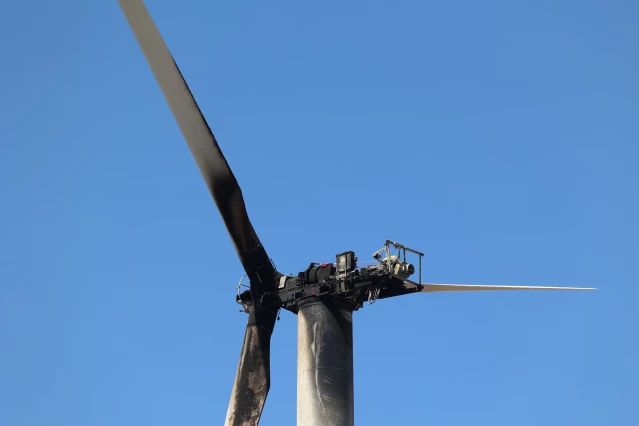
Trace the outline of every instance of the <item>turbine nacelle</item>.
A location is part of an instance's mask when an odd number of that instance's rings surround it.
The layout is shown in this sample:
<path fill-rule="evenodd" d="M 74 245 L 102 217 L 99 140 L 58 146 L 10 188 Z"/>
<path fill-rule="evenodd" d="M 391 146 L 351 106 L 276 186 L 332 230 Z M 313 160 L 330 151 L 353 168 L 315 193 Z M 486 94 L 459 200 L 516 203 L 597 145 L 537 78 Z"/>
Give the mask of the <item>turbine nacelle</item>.
<path fill-rule="evenodd" d="M 566 287 L 509 286 L 495 285 L 446 284 L 421 283 L 423 253 L 387 239 L 384 246 L 372 255 L 378 263 L 370 266 L 357 266 L 357 257 L 353 251 L 349 251 L 337 254 L 335 263 L 321 263 L 313 262 L 304 270 L 295 275 L 278 274 L 276 290 L 264 292 L 256 302 L 248 286 L 240 281 L 236 301 L 244 307 L 243 311 L 248 312 L 255 306 L 275 310 L 281 308 L 297 313 L 305 303 L 321 298 L 336 298 L 349 304 L 354 311 L 364 306 L 365 302 L 372 303 L 378 299 L 393 297 L 412 293 L 474 291 L 485 290 L 587 290 L 582 288 Z M 418 256 L 418 267 L 407 261 L 407 253 L 412 253 Z M 417 282 L 409 280 L 417 271 L 419 277 Z M 246 290 L 240 291 L 243 286 Z"/>
<path fill-rule="evenodd" d="M 400 244 L 387 240 L 383 248 L 374 255 L 379 264 L 361 267 L 356 264 L 358 258 L 353 251 L 347 251 L 336 255 L 336 263 L 312 263 L 303 271 L 295 275 L 279 275 L 276 291 L 266 292 L 256 302 L 247 284 L 239 283 L 236 301 L 244 307 L 244 311 L 248 313 L 253 305 L 261 305 L 268 304 L 270 308 L 282 308 L 297 313 L 301 305 L 318 297 L 336 297 L 351 304 L 354 310 L 360 309 L 366 301 L 371 303 L 380 298 L 390 297 L 420 291 L 411 285 L 406 286 L 405 280 L 416 272 L 415 266 L 406 261 L 406 252 L 412 252 L 419 255 L 419 274 L 421 278 L 421 258 L 423 254 Z M 247 289 L 241 292 L 242 286 Z"/>

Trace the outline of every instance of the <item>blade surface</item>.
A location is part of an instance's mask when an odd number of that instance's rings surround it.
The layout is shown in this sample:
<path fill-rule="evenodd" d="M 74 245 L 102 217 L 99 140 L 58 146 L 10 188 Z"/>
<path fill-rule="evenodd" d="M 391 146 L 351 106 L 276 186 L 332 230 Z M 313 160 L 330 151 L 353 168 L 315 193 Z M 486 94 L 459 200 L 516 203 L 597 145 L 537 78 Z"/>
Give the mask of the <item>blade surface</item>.
<path fill-rule="evenodd" d="M 118 0 L 118 1 L 164 95 L 219 211 L 250 282 L 252 296 L 256 303 L 250 313 L 225 425 L 257 425 L 259 421 L 270 386 L 270 338 L 277 315 L 267 304 L 260 305 L 262 293 L 275 288 L 276 271 L 250 222 L 239 185 L 219 147 L 190 90 L 145 6 L 142 0 Z"/>
<path fill-rule="evenodd" d="M 440 284 L 428 283 L 418 284 L 407 280 L 404 286 L 409 289 L 412 288 L 416 289 L 416 292 L 447 292 L 470 291 L 501 290 L 582 290 L 596 290 L 596 288 L 564 287 L 531 286 L 518 286 L 496 285 L 482 285 L 460 284 Z"/>
<path fill-rule="evenodd" d="M 250 312 L 233 388 L 225 422 L 225 426 L 254 426 L 258 424 L 270 386 L 270 340 L 277 313 L 261 308 L 254 309 Z"/>
<path fill-rule="evenodd" d="M 249 220 L 244 201 L 239 185 L 219 147 L 190 90 L 142 0 L 118 0 L 118 1 L 164 95 L 201 173 L 213 197 L 241 261 L 250 280 L 253 296 L 256 301 L 261 292 L 275 288 L 275 270 Z"/>

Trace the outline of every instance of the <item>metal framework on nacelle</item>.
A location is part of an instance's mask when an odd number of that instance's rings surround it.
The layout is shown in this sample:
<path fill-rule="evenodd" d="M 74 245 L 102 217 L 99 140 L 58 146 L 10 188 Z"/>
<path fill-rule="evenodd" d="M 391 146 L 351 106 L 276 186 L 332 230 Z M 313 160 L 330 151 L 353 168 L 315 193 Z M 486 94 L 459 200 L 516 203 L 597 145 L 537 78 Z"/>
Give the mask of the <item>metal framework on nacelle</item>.
<path fill-rule="evenodd" d="M 322 263 L 312 262 L 307 268 L 296 276 L 281 275 L 276 289 L 262 294 L 258 303 L 262 305 L 267 304 L 273 308 L 281 308 L 297 314 L 302 305 L 317 298 L 334 298 L 342 303 L 351 305 L 353 310 L 358 310 L 367 302 L 372 303 L 376 300 L 420 291 L 422 287 L 406 279 L 415 273 L 415 267 L 406 261 L 406 252 L 412 252 L 419 256 L 418 269 L 421 282 L 422 253 L 387 239 L 384 246 L 372 255 L 377 262 L 376 265 L 360 267 L 356 265 L 357 259 L 354 252 L 350 251 L 337 254 L 335 263 Z M 238 294 L 235 300 L 243 306 L 243 311 L 249 313 L 255 302 L 252 297 L 250 287 L 243 283 L 244 275 L 237 286 Z M 392 254 L 393 248 L 397 251 L 397 255 Z"/>

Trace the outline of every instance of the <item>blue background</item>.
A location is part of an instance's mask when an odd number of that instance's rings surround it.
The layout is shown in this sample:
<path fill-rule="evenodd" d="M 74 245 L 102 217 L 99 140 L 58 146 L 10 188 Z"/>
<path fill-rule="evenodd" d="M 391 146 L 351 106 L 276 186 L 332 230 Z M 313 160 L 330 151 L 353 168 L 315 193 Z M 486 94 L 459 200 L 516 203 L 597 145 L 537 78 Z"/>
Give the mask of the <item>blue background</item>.
<path fill-rule="evenodd" d="M 147 5 L 192 89 L 242 187 L 253 224 L 280 271 L 297 273 L 313 261 L 331 261 L 339 251 L 354 250 L 364 261 L 389 238 L 425 252 L 424 280 L 431 282 L 599 287 L 598 292 L 503 292 L 418 295 L 381 301 L 354 314 L 356 422 L 361 425 L 637 425 L 639 384 L 637 290 L 639 86 L 637 3 L 629 1 L 419 1 L 229 2 L 148 0 Z M 224 421 L 246 319 L 234 301 L 236 285 L 243 272 L 213 202 L 117 2 L 39 1 L 0 5 L 1 68 L 0 79 L 0 426 L 213 425 Z M 261 425 L 294 425 L 296 416 L 296 317 L 284 312 L 273 335 L 272 384 Z"/>

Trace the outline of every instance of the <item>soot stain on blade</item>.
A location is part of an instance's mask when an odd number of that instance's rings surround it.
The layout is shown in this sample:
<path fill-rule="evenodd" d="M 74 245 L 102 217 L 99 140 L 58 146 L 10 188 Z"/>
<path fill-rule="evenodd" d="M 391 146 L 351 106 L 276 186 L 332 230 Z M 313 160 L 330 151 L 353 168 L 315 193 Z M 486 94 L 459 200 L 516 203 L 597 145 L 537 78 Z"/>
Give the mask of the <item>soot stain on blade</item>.
<path fill-rule="evenodd" d="M 242 426 L 256 425 L 259 421 L 263 410 L 270 386 L 270 342 L 271 328 L 250 324 L 247 327 L 235 383 L 225 425 Z"/>

